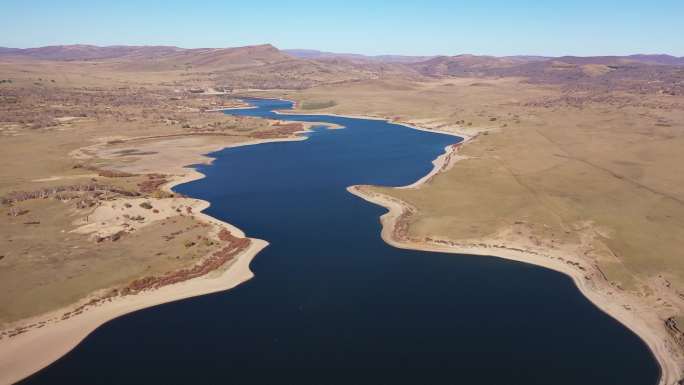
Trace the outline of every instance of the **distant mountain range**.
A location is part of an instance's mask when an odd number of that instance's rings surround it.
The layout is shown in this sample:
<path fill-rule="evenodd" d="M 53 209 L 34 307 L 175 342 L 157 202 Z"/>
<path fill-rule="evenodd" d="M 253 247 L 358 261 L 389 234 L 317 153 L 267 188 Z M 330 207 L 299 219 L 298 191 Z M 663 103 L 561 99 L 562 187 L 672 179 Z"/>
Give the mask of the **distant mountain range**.
<path fill-rule="evenodd" d="M 408 64 L 433 61 L 443 62 L 450 60 L 477 66 L 516 64 L 516 63 L 555 60 L 577 64 L 624 64 L 629 62 L 647 64 L 680 66 L 684 64 L 684 57 L 678 57 L 662 54 L 639 54 L 624 56 L 600 56 L 580 57 L 574 56 L 554 57 L 521 55 L 500 57 L 468 54 L 452 56 L 367 55 L 348 53 L 338 53 L 305 49 L 290 49 L 280 50 L 269 44 L 231 48 L 202 48 L 188 49 L 171 46 L 100 46 L 80 45 L 59 45 L 24 49 L 0 47 L 0 56 L 22 56 L 45 60 L 96 60 L 128 57 L 151 58 L 203 56 L 216 58 L 218 56 L 241 56 L 245 54 L 266 54 L 272 58 L 280 55 L 283 59 L 285 55 L 296 58 L 314 60 L 339 59 L 360 62 L 399 63 Z"/>
<path fill-rule="evenodd" d="M 171 46 L 107 46 L 103 47 L 90 45 L 64 45 L 22 49 L 0 47 L 0 56 L 7 56 L 28 57 L 41 60 L 72 61 L 119 59 L 150 59 L 176 61 L 188 64 L 208 65 L 237 64 L 249 64 L 245 61 L 259 61 L 288 60 L 292 58 L 282 53 L 270 44 L 263 45 L 231 48 L 207 48 L 187 49 Z"/>
<path fill-rule="evenodd" d="M 371 56 L 359 54 L 326 52 L 317 50 L 299 49 L 284 49 L 282 52 L 301 59 L 344 59 L 352 61 L 368 61 L 392 63 L 413 63 L 428 60 L 435 56 L 416 56 L 394 55 L 381 55 Z"/>
<path fill-rule="evenodd" d="M 622 56 L 609 56 L 579 57 L 575 56 L 555 57 L 527 55 L 504 56 L 500 57 L 481 55 L 470 55 L 466 54 L 453 56 L 438 55 L 428 56 L 386 55 L 376 55 L 372 56 L 359 54 L 343 53 L 337 53 L 314 50 L 302 49 L 286 49 L 281 52 L 303 59 L 344 59 L 356 61 L 371 61 L 391 63 L 413 63 L 424 62 L 439 58 L 453 58 L 460 61 L 467 60 L 478 64 L 482 64 L 487 61 L 497 61 L 500 63 L 513 63 L 544 61 L 554 59 L 562 61 L 566 59 L 578 64 L 603 64 L 611 62 L 635 62 L 645 64 L 670 65 L 676 66 L 684 65 L 684 57 L 678 57 L 662 54 L 655 54 L 651 55 L 641 54 Z"/>
<path fill-rule="evenodd" d="M 682 84 L 684 58 L 667 55 L 644 55 L 579 57 L 575 56 L 551 57 L 521 55 L 500 57 L 479 55 L 429 56 L 382 55 L 374 56 L 306 50 L 280 50 L 269 44 L 230 48 L 205 48 L 187 49 L 170 46 L 119 46 L 65 45 L 23 49 L 0 47 L 0 60 L 9 61 L 39 60 L 44 61 L 68 61 L 72 62 L 97 61 L 113 70 L 136 71 L 187 71 L 204 76 L 210 76 L 216 83 L 232 88 L 301 88 L 321 84 L 396 77 L 406 80 L 455 76 L 470 77 L 491 77 L 512 76 L 528 78 L 530 82 L 561 84 L 571 84 L 575 87 L 603 86 L 611 90 L 616 83 L 625 84 L 626 79 L 639 79 L 645 82 L 657 78 L 665 84 Z"/>

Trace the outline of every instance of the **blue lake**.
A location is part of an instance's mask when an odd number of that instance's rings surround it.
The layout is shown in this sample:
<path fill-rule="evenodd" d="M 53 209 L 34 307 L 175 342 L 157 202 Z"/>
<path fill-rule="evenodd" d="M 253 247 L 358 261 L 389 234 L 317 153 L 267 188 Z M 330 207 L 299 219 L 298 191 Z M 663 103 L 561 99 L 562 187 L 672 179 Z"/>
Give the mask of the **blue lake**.
<path fill-rule="evenodd" d="M 270 117 L 286 120 L 335 123 L 347 127 L 341 130 L 315 129 L 305 141 L 267 143 L 227 149 L 212 154 L 215 163 L 197 167 L 207 178 L 176 187 L 177 192 L 212 202 L 207 214 L 239 226 L 249 236 L 264 239 L 272 243 L 251 263 L 255 278 L 230 291 L 157 306 L 121 317 L 100 327 L 72 352 L 24 382 L 30 384 L 117 384 L 140 383 L 191 384 L 475 384 L 510 385 L 589 384 L 654 385 L 659 377 L 659 368 L 647 346 L 635 334 L 591 304 L 565 275 L 539 267 L 496 258 L 402 250 L 387 245 L 380 237 L 379 217 L 387 211 L 348 193 L 345 187 L 357 184 L 399 186 L 412 183 L 432 170 L 431 161 L 458 139 L 453 136 L 424 132 L 381 121 L 318 115 L 275 115 L 271 110 L 291 108 L 289 101 L 251 100 L 258 108 L 226 111 L 231 114 Z"/>

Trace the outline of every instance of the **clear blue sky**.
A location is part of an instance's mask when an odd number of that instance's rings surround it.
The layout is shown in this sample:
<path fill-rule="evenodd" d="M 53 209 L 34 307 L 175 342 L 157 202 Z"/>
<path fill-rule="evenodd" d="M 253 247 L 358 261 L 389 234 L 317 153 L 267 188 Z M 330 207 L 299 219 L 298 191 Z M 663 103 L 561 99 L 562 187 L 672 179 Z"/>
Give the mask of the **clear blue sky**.
<path fill-rule="evenodd" d="M 239 0 L 235 1 L 97 1 L 57 1 L 1 0 L 0 5 L 0 46 L 21 47 L 79 43 L 101 45 L 174 45 L 184 47 L 223 47 L 270 43 L 280 48 L 306 48 L 330 51 L 375 54 L 385 53 L 419 55 L 470 53 L 500 55 L 525 54 L 550 55 L 616 55 L 636 53 L 666 53 L 684 57 L 684 0 L 607 0 L 525 1 L 521 0 L 445 1 L 428 0 L 410 1 L 336 1 L 332 0 L 302 1 Z"/>

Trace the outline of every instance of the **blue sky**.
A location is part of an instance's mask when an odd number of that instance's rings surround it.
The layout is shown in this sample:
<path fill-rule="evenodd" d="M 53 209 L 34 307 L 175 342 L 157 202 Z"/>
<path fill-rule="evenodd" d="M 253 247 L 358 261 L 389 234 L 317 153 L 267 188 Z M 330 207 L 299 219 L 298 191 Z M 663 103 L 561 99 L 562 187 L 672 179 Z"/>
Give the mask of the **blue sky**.
<path fill-rule="evenodd" d="M 624 1 L 597 0 L 555 1 L 490 0 L 476 1 L 370 1 L 273 1 L 267 0 L 209 1 L 61 1 L 1 0 L 0 46 L 21 47 L 79 43 L 102 45 L 174 45 L 184 47 L 224 47 L 271 43 L 280 48 L 307 48 L 339 52 L 422 55 L 466 53 L 500 55 L 525 54 L 548 55 L 616 55 L 636 53 L 666 53 L 684 57 L 684 0 Z"/>

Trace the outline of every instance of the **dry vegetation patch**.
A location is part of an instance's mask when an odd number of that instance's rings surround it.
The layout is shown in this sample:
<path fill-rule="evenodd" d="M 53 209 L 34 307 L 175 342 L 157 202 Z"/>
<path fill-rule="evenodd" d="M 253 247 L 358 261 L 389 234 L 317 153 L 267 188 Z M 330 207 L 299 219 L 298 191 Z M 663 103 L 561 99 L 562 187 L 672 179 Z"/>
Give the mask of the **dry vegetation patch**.
<path fill-rule="evenodd" d="M 11 80 L 0 84 L 0 151 L 4 154 L 0 167 L 0 245 L 0 325 L 7 325 L 78 302 L 95 292 L 131 287 L 129 291 L 138 292 L 154 280 L 151 288 L 192 278 L 230 264 L 247 239 L 219 239 L 217 227 L 196 216 L 203 206 L 201 202 L 179 197 L 165 189 L 165 185 L 188 173 L 185 165 L 207 161 L 202 154 L 230 145 L 265 137 L 289 137 L 303 128 L 247 117 L 234 117 L 210 110 L 245 104 L 225 92 L 200 88 L 200 92 L 191 92 L 196 83 L 181 81 L 175 73 L 138 74 L 93 66 L 86 63 L 0 62 L 0 67 Z M 135 82 L 136 76 L 146 79 L 142 84 Z"/>

